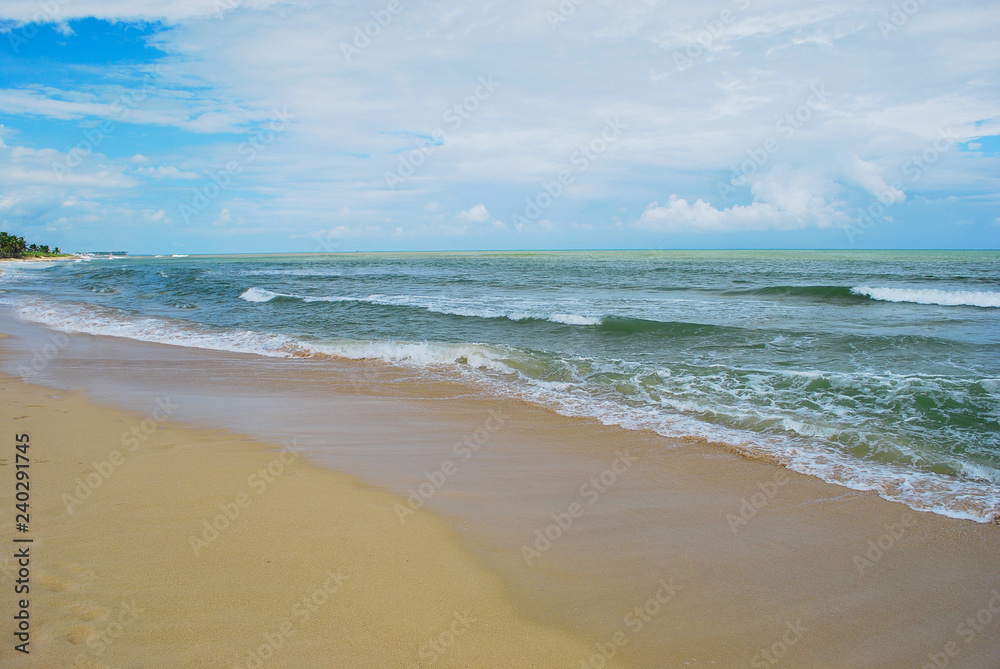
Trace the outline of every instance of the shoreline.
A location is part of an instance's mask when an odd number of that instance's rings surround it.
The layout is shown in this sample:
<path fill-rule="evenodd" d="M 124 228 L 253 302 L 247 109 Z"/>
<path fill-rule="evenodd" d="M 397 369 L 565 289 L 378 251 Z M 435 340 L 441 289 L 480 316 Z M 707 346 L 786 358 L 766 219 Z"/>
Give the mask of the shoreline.
<path fill-rule="evenodd" d="M 78 259 L 81 256 L 60 256 L 56 257 L 43 257 L 21 258 L 0 258 L 0 262 L 5 263 L 26 263 L 39 262 L 62 261 L 66 261 Z"/>
<path fill-rule="evenodd" d="M 692 422 L 680 429 L 662 426 L 656 414 L 635 412 L 623 405 L 602 406 L 597 402 L 578 404 L 575 397 L 506 381 L 502 375 L 490 375 L 493 364 L 510 373 L 497 347 L 489 345 L 465 344 L 467 355 L 486 357 L 485 369 L 463 369 L 464 359 L 445 345 L 425 342 L 401 342 L 401 356 L 441 356 L 441 368 L 392 362 L 393 350 L 386 354 L 375 343 L 359 340 L 351 342 L 347 351 L 339 354 L 309 341 L 278 334 L 264 334 L 246 341 L 243 332 L 230 339 L 225 327 L 216 330 L 223 338 L 221 343 L 205 344 L 200 330 L 164 320 L 161 324 L 163 331 L 132 327 L 133 323 L 69 325 L 71 332 L 99 337 L 122 337 L 132 342 L 171 346 L 171 339 L 180 340 L 178 347 L 255 357 L 311 359 L 316 364 L 352 361 L 362 364 L 383 365 L 405 376 L 426 377 L 436 382 L 465 384 L 498 398 L 518 398 L 571 418 L 595 419 L 603 424 L 615 424 L 628 431 L 652 430 L 668 441 L 692 440 L 751 459 L 764 459 L 799 473 L 812 476 L 842 488 L 864 492 L 873 491 L 887 501 L 904 503 L 915 511 L 936 513 L 949 518 L 965 519 L 984 524 L 1000 524 L 1000 490 L 979 479 L 963 478 L 927 467 L 908 469 L 904 463 L 872 457 L 860 459 L 821 442 L 811 443 L 800 441 L 784 442 L 780 436 L 745 433 L 722 424 Z M 34 327 L 65 327 L 65 320 L 44 314 L 32 317 Z M 14 315 L 6 309 L 5 319 Z M 127 334 L 119 334 L 123 325 Z"/>
<path fill-rule="evenodd" d="M 223 428 L 277 443 L 296 436 L 314 464 L 348 473 L 394 494 L 389 519 L 406 528 L 417 517 L 443 518 L 462 546 L 497 577 L 521 611 L 551 629 L 571 630 L 587 640 L 583 657 L 567 658 L 557 666 L 580 666 L 603 647 L 629 666 L 731 666 L 749 663 L 796 621 L 812 631 L 795 650 L 798 666 L 919 666 L 953 635 L 962 617 L 979 610 L 978 597 L 1000 583 L 995 557 L 1000 548 L 996 527 L 912 511 L 903 506 L 701 443 L 688 443 L 565 416 L 516 400 L 497 401 L 459 383 L 428 381 L 408 371 L 371 363 L 262 358 L 87 335 L 67 335 L 68 344 L 42 373 L 53 385 L 82 390 L 102 401 L 142 408 L 167 395 L 180 406 L 175 418 L 203 429 Z M 985 628 L 975 643 L 961 648 L 968 667 L 1000 660 L 1000 627 Z M 10 362 L 31 353 L 20 341 L 44 341 L 21 332 L 4 344 Z M 509 417 L 501 429 L 490 431 L 490 411 Z M 412 516 L 405 511 L 414 491 L 422 501 Z"/>

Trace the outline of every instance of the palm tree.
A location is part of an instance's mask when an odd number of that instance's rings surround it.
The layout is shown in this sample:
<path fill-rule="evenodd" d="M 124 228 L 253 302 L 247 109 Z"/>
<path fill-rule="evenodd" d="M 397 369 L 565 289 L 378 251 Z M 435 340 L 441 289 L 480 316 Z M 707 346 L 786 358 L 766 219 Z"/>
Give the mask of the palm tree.
<path fill-rule="evenodd" d="M 17 257 L 24 254 L 27 248 L 23 238 L 0 231 L 0 257 Z"/>

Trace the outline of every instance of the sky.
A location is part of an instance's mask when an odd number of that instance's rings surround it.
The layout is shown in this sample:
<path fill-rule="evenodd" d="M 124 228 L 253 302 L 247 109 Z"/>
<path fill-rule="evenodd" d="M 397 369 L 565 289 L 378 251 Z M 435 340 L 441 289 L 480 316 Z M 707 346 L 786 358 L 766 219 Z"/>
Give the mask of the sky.
<path fill-rule="evenodd" d="M 1000 5 L 993 0 L 854 0 L 733 0 L 687 3 L 646 0 L 368 1 L 187 0 L 5 0 L 0 5 L 0 229 L 70 251 L 125 250 L 134 253 L 218 253 L 500 249 L 897 248 L 1000 248 Z"/>

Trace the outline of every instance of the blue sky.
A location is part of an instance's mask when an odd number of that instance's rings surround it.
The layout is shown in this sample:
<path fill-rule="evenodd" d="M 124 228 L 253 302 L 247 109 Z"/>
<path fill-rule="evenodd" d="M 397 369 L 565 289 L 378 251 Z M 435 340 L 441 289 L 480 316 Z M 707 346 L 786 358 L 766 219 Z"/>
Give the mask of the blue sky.
<path fill-rule="evenodd" d="M 124 249 L 139 253 L 565 248 L 1000 248 L 1000 6 L 995 2 L 820 2 L 745 0 L 699 3 L 571 0 L 458 3 L 427 0 L 372 0 L 365 3 L 256 0 L 7 0 L 0 9 L 0 228 L 65 250 Z"/>

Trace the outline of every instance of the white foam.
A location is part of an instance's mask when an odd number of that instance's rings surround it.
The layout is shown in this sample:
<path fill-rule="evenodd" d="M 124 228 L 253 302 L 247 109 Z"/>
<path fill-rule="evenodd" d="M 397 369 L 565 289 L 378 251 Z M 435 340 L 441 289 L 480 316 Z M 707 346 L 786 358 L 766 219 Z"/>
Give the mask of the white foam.
<path fill-rule="evenodd" d="M 461 365 L 467 368 L 514 374 L 514 370 L 501 360 L 517 353 L 497 347 L 472 343 L 451 344 L 427 342 L 366 341 L 342 339 L 319 342 L 305 342 L 281 335 L 250 331 L 209 328 L 185 321 L 156 317 L 136 316 L 117 309 L 86 305 L 53 304 L 37 300 L 15 304 L 16 313 L 22 318 L 64 332 L 120 337 L 140 341 L 214 350 L 257 354 L 272 357 L 300 357 L 320 354 L 354 360 L 371 359 L 417 367 L 450 366 Z"/>
<path fill-rule="evenodd" d="M 307 346 L 313 352 L 354 360 L 371 359 L 421 368 L 428 367 L 461 365 L 470 369 L 487 370 L 508 375 L 516 374 L 515 370 L 503 362 L 504 351 L 488 345 L 469 343 L 453 344 L 421 342 L 364 341 L 350 340 L 340 340 L 331 342 L 311 343 Z"/>
<path fill-rule="evenodd" d="M 256 354 L 274 357 L 287 357 L 301 352 L 302 348 L 297 342 L 284 336 L 267 334 L 244 330 L 222 330 L 196 326 L 187 322 L 154 317 L 134 316 L 116 309 L 90 306 L 61 304 L 57 306 L 39 300 L 14 305 L 16 313 L 22 318 L 63 332 L 110 336 L 148 342 L 214 350 Z"/>
<path fill-rule="evenodd" d="M 339 303 L 346 302 L 358 302 L 384 306 L 408 306 L 423 309 L 434 313 L 491 319 L 500 318 L 516 321 L 535 319 L 570 325 L 599 325 L 602 321 L 602 317 L 567 313 L 548 313 L 534 305 L 524 305 L 520 310 L 503 306 L 508 300 L 495 299 L 495 304 L 472 304 L 460 298 L 435 297 L 416 295 L 394 295 L 374 294 L 362 297 L 354 296 L 311 296 L 281 293 L 258 287 L 252 287 L 241 293 L 240 298 L 250 302 L 261 303 L 280 297 L 298 299 L 308 303 L 323 302 Z"/>
<path fill-rule="evenodd" d="M 240 295 L 240 298 L 249 302 L 260 303 L 267 302 L 282 295 L 271 291 L 253 287 L 250 288 Z"/>
<path fill-rule="evenodd" d="M 577 315 L 573 314 L 563 314 L 557 313 L 549 316 L 548 320 L 559 323 L 574 325 L 598 325 L 602 323 L 603 319 L 601 318 Z"/>
<path fill-rule="evenodd" d="M 1000 293 L 989 291 L 969 291 L 934 289 L 917 289 L 882 287 L 859 286 L 851 288 L 851 292 L 857 295 L 866 296 L 879 301 L 898 302 L 905 302 L 930 305 L 953 306 L 972 306 L 986 308 L 1000 308 Z"/>
<path fill-rule="evenodd" d="M 979 522 L 991 522 L 1000 512 L 1000 488 L 980 481 L 964 480 L 928 472 L 915 472 L 897 465 L 857 459 L 812 439 L 801 442 L 790 438 L 752 433 L 699 420 L 688 416 L 655 412 L 642 408 L 628 407 L 615 402 L 600 401 L 570 389 L 535 381 L 528 392 L 516 393 L 535 401 L 553 406 L 560 414 L 595 418 L 607 425 L 617 425 L 627 429 L 650 430 L 669 438 L 701 438 L 770 457 L 792 470 L 858 491 L 873 491 L 886 500 L 903 503 L 915 510 Z M 996 481 L 998 471 L 987 468 L 975 472 L 962 468 L 969 474 Z"/>

